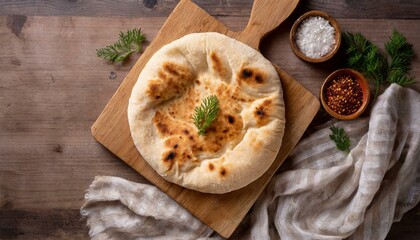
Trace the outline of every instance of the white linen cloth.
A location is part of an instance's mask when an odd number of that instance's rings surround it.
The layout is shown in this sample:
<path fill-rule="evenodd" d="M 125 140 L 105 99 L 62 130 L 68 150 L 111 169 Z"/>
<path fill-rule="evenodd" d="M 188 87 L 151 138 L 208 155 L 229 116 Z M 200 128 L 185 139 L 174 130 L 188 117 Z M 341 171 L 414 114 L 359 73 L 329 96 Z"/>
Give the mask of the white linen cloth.
<path fill-rule="evenodd" d="M 413 90 L 393 84 L 377 99 L 369 118 L 334 123 L 344 129 L 352 141 L 351 151 L 348 155 L 336 149 L 335 144 L 329 138 L 329 125 L 305 138 L 300 142 L 261 195 L 232 238 L 239 239 L 384 239 L 394 221 L 399 221 L 404 213 L 416 205 L 420 198 L 420 94 Z M 154 186 L 132 182 L 116 177 L 102 176 L 96 178 L 86 193 L 85 204 L 81 210 L 81 214 L 86 217 L 92 239 L 220 239 L 222 238 Z"/>

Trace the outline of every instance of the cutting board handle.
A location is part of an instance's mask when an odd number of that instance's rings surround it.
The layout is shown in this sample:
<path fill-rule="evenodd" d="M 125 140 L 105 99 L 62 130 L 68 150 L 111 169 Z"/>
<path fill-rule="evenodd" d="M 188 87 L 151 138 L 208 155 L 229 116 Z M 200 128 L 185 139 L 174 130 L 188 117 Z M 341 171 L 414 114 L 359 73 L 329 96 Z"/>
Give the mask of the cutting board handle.
<path fill-rule="evenodd" d="M 258 49 L 261 41 L 265 36 L 279 26 L 294 10 L 298 4 L 299 0 L 254 0 L 254 1 L 249 21 L 246 27 L 239 35 L 239 39 L 243 41 L 252 47 Z"/>

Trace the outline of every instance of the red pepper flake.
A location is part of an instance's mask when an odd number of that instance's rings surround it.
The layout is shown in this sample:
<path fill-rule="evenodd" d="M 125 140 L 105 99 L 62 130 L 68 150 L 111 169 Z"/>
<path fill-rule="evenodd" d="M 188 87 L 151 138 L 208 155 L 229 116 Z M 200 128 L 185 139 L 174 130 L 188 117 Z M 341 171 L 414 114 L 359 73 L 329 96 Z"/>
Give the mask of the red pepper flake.
<path fill-rule="evenodd" d="M 330 84 L 325 91 L 327 105 L 335 112 L 339 114 L 345 115 L 349 115 L 354 113 L 361 107 L 363 99 L 363 93 L 360 85 L 356 79 L 351 76 L 347 75 L 339 75 L 338 77 L 330 82 Z"/>

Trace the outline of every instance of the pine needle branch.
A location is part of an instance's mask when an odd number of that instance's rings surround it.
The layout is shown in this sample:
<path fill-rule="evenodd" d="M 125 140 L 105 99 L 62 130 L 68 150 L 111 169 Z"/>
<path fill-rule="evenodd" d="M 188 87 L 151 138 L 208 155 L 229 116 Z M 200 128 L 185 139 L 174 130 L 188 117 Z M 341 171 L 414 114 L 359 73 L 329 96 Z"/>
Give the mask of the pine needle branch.
<path fill-rule="evenodd" d="M 413 45 L 407 42 L 406 38 L 401 34 L 398 31 L 394 30 L 389 40 L 385 45 L 386 52 L 387 52 L 391 59 L 389 70 L 388 82 L 392 83 L 396 83 L 402 86 L 406 86 L 411 84 L 415 82 L 414 78 L 408 76 L 409 71 L 412 69 L 412 60 L 414 57 Z"/>
<path fill-rule="evenodd" d="M 208 97 L 204 99 L 203 98 L 201 105 L 196 107 L 192 118 L 194 123 L 199 131 L 198 130 L 199 135 L 204 135 L 206 130 L 216 118 L 220 110 L 219 107 L 219 102 L 218 98 L 214 95 L 212 95 Z"/>
<path fill-rule="evenodd" d="M 141 51 L 142 43 L 146 40 L 145 35 L 141 33 L 141 29 L 134 28 L 136 29 L 128 30 L 126 33 L 120 32 L 118 41 L 113 44 L 105 47 L 106 48 L 97 49 L 97 56 L 105 59 L 109 61 L 114 63 L 116 62 L 120 62 L 126 59 L 130 54 Z"/>
<path fill-rule="evenodd" d="M 413 77 L 407 76 L 412 67 L 412 60 L 415 54 L 412 48 L 412 44 L 408 43 L 406 38 L 402 34 L 395 30 L 394 30 L 389 40 L 385 45 L 386 53 L 380 51 L 378 47 L 368 40 L 360 33 L 343 33 L 343 40 L 346 50 L 348 67 L 355 69 L 361 72 L 369 79 L 374 81 L 376 90 L 375 91 L 375 100 L 378 95 L 380 85 L 386 82 L 396 83 L 402 86 L 406 86 L 416 82 Z"/>

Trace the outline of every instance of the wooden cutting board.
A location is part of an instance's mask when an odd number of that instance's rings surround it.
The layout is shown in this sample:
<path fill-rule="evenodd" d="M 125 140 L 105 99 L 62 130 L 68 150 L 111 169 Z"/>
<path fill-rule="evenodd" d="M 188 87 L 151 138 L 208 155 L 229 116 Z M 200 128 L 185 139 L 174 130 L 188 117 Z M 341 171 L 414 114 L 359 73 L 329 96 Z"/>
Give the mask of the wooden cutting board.
<path fill-rule="evenodd" d="M 209 15 L 199 7 L 189 0 L 181 0 L 151 43 L 128 74 L 97 120 L 92 127 L 92 133 L 95 138 L 118 157 L 170 196 L 181 205 L 190 211 L 193 215 L 225 237 L 229 237 L 233 232 L 254 203 L 278 168 L 297 143 L 319 109 L 319 100 L 304 88 L 294 79 L 278 68 L 278 72 L 281 78 L 286 108 L 286 128 L 281 149 L 275 161 L 266 173 L 254 182 L 242 189 L 222 195 L 201 193 L 184 188 L 166 181 L 155 172 L 146 162 L 139 153 L 134 145 L 130 133 L 127 116 L 128 99 L 139 74 L 151 56 L 164 45 L 189 33 L 196 32 L 218 32 L 237 39 L 257 49 L 262 38 L 286 19 L 297 5 L 298 0 L 255 0 L 248 25 L 243 32 L 233 32 Z"/>

